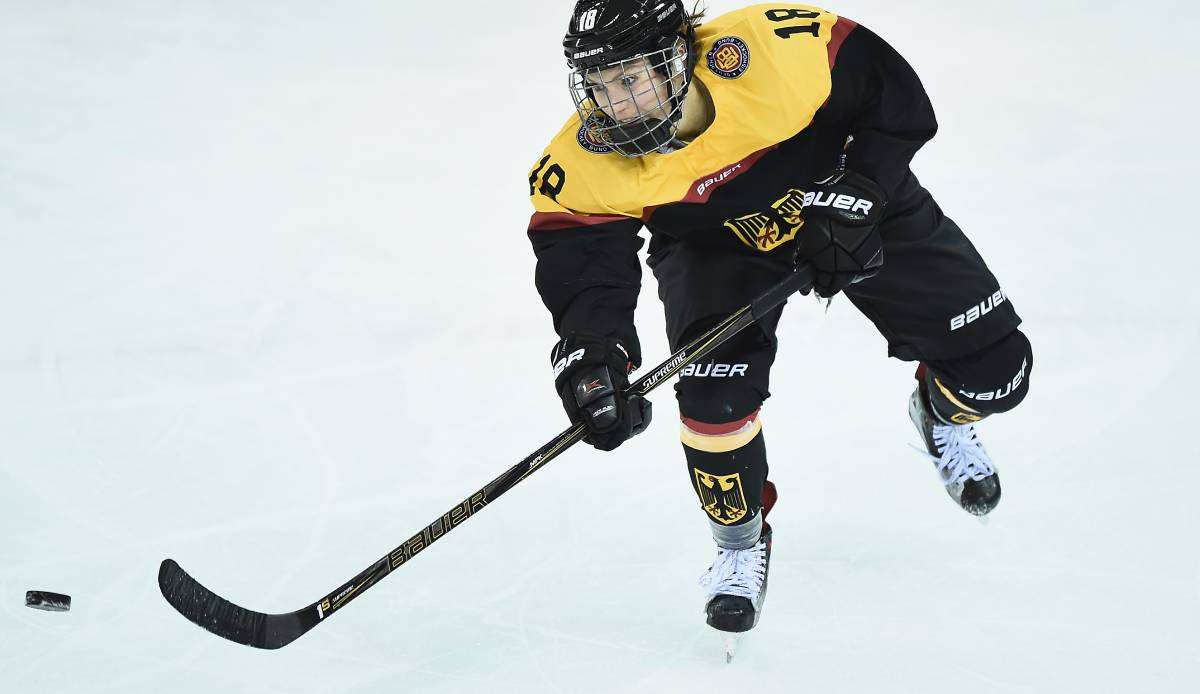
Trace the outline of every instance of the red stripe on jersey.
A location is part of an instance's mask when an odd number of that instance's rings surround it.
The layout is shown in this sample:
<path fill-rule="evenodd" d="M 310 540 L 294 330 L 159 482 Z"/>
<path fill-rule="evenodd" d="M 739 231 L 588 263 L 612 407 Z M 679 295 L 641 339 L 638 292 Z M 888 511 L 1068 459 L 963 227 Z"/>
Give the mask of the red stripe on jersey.
<path fill-rule="evenodd" d="M 717 424 L 707 423 L 681 416 L 681 421 L 691 430 L 702 435 L 718 436 L 732 433 L 738 431 L 747 424 L 754 421 L 757 417 L 761 408 L 759 408 L 746 417 L 734 422 Z"/>
<path fill-rule="evenodd" d="M 770 152 L 778 148 L 780 143 L 776 143 L 755 152 L 738 162 L 728 165 L 717 171 L 698 179 L 691 184 L 686 195 L 682 199 L 664 205 L 680 203 L 705 203 L 716 189 L 750 170 L 757 161 Z M 648 221 L 655 210 L 663 205 L 644 207 L 641 218 L 643 222 Z"/>
<path fill-rule="evenodd" d="M 831 70 L 835 64 L 837 55 L 842 44 L 851 32 L 858 27 L 858 24 L 852 20 L 839 16 L 831 30 L 831 39 L 827 47 L 828 53 L 829 65 Z"/>
<path fill-rule="evenodd" d="M 541 231 L 552 231 L 580 227 L 593 226 L 626 220 L 631 218 L 618 215 L 580 215 L 568 213 L 555 212 L 551 213 L 535 212 L 530 220 L 528 231 L 532 232 Z"/>
<path fill-rule="evenodd" d="M 715 190 L 721 186 L 746 172 L 761 158 L 770 151 L 778 147 L 778 143 L 751 154 L 744 159 L 698 179 L 692 183 L 686 196 L 679 201 L 686 203 L 705 203 Z"/>

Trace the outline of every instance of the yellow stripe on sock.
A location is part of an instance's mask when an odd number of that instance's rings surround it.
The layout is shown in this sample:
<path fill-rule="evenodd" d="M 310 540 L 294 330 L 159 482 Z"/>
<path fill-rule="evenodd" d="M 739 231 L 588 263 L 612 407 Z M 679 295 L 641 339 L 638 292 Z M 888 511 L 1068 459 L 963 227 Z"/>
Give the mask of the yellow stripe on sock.
<path fill-rule="evenodd" d="M 697 450 L 713 453 L 720 453 L 732 451 L 747 445 L 758 435 L 762 427 L 761 419 L 756 418 L 736 431 L 727 434 L 717 435 L 705 435 L 693 430 L 685 424 L 681 422 L 680 431 L 680 438 L 684 445 Z"/>
<path fill-rule="evenodd" d="M 978 414 L 980 412 L 967 406 L 957 399 L 955 395 L 948 389 L 937 379 L 937 378 L 933 378 L 934 382 L 940 390 L 954 405 L 968 413 Z"/>

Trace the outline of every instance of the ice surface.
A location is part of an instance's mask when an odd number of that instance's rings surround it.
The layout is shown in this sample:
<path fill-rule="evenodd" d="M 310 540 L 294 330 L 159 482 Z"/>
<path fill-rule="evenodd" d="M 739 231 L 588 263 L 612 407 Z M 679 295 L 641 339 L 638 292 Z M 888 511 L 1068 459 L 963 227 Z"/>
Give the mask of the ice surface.
<path fill-rule="evenodd" d="M 1200 569 L 1196 539 L 1200 457 L 1194 429 L 1200 306 L 1195 215 L 1196 9 L 1192 4 L 849 2 L 833 7 L 880 32 L 919 69 L 943 128 L 914 164 L 920 177 L 978 245 L 1017 306 L 1037 352 L 1029 400 L 981 429 L 1005 477 L 1005 499 L 987 528 L 952 506 L 919 455 L 905 410 L 912 368 L 886 358 L 882 339 L 848 303 L 791 302 L 765 416 L 773 476 L 781 493 L 767 612 L 727 667 L 693 584 L 713 556 L 707 527 L 685 479 L 669 390 L 657 394 L 657 425 L 613 455 L 575 448 L 316 630 L 280 652 L 266 653 L 223 642 L 182 620 L 157 594 L 157 563 L 170 555 L 220 595 L 258 611 L 291 611 L 338 585 L 563 427 L 546 362 L 553 331 L 532 285 L 526 174 L 549 136 L 571 112 L 558 42 L 570 2 L 473 3 L 0 0 L 0 690 L 7 692 L 664 692 L 1185 692 L 1200 683 Z M 648 362 L 667 354 L 654 283 L 648 275 L 638 318 Z M 77 598 L 70 615 L 45 615 L 22 607 L 27 586 L 53 586 Z"/>

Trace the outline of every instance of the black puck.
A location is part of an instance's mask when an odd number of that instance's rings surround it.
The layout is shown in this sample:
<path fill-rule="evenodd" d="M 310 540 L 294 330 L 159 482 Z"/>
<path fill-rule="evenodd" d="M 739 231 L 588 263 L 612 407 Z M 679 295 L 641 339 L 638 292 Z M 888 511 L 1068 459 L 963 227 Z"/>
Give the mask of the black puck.
<path fill-rule="evenodd" d="M 31 608 L 49 611 L 60 612 L 70 611 L 71 597 L 67 595 L 46 591 L 36 591 L 32 590 L 26 592 L 26 606 Z"/>

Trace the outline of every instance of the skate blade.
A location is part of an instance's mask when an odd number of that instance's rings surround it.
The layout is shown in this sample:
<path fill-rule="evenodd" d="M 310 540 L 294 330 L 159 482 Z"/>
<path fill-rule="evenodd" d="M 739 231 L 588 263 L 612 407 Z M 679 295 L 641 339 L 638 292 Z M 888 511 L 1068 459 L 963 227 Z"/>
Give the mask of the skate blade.
<path fill-rule="evenodd" d="M 735 654 L 741 638 L 740 634 L 728 634 L 723 637 L 723 642 L 726 664 L 731 663 Z"/>

